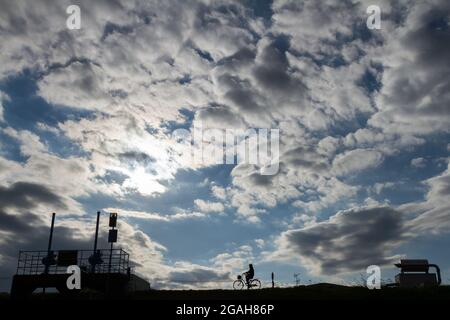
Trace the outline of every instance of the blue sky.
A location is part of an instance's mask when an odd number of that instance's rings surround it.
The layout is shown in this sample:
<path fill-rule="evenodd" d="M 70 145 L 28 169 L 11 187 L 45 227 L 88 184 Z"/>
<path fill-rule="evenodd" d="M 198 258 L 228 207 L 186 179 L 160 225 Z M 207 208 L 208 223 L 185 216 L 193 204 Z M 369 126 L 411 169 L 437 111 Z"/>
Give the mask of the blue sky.
<path fill-rule="evenodd" d="M 60 246 L 90 247 L 95 212 L 102 209 L 104 225 L 109 211 L 119 212 L 119 244 L 132 254 L 138 272 L 160 288 L 227 288 L 235 275 L 253 263 L 258 277 L 267 282 L 273 270 L 280 285 L 293 285 L 293 273 L 301 273 L 302 283 L 325 281 L 339 283 L 358 282 L 369 264 L 381 265 L 384 279 L 394 278 L 393 264 L 402 258 L 426 258 L 442 267 L 445 282 L 450 278 L 450 264 L 445 248 L 449 245 L 450 173 L 448 163 L 450 147 L 450 60 L 450 5 L 444 1 L 378 1 L 381 12 L 381 28 L 371 30 L 366 26 L 368 1 L 166 1 L 110 1 L 80 2 L 81 29 L 67 29 L 67 0 L 50 6 L 41 1 L 2 2 L 0 31 L 0 274 L 13 275 L 18 249 L 44 249 L 50 213 L 56 212 Z M 175 129 L 191 130 L 200 123 L 205 128 L 222 130 L 279 129 L 279 171 L 274 175 L 261 175 L 260 165 L 194 163 L 182 157 L 193 150 L 176 139 Z M 213 155 L 205 151 L 204 156 L 209 161 Z M 213 143 L 213 151 L 223 147 Z"/>

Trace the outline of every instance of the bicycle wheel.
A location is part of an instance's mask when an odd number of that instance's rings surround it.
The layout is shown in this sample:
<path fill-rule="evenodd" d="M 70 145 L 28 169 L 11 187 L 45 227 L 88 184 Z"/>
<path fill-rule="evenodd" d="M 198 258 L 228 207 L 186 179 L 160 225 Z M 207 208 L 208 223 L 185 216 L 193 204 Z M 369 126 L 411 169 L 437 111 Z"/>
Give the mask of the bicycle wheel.
<path fill-rule="evenodd" d="M 257 279 L 253 279 L 251 282 L 251 288 L 260 289 L 261 287 L 261 282 Z"/>
<path fill-rule="evenodd" d="M 233 289 L 238 290 L 240 290 L 244 288 L 244 282 L 241 280 L 235 280 L 233 283 Z"/>

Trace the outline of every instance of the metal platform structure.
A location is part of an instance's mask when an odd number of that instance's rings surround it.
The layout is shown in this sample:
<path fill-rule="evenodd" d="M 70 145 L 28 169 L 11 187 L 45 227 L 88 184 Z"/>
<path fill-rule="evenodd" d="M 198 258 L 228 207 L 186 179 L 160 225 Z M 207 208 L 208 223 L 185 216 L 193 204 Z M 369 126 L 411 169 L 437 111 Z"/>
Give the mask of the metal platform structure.
<path fill-rule="evenodd" d="M 48 266 L 47 271 L 43 261 L 48 255 L 48 251 L 19 251 L 19 255 L 16 273 L 18 275 L 37 275 L 45 273 L 50 274 L 66 274 L 67 266 L 72 265 L 78 265 L 82 271 L 86 272 L 91 271 L 92 266 L 89 261 L 93 254 L 93 250 L 60 250 L 58 251 L 52 251 L 54 258 L 54 264 Z M 104 262 L 95 265 L 93 273 L 110 273 L 129 274 L 131 270 L 128 253 L 122 249 L 102 249 L 97 251 Z"/>
<path fill-rule="evenodd" d="M 98 249 L 97 245 L 100 214 L 98 211 L 93 250 L 52 250 L 52 241 L 54 226 L 55 214 L 52 215 L 48 249 L 44 251 L 19 251 L 19 254 L 16 273 L 13 277 L 11 292 L 11 298 L 22 299 L 29 297 L 37 288 L 43 288 L 44 292 L 46 288 L 56 288 L 61 294 L 72 295 L 77 294 L 80 290 L 69 290 L 66 283 L 69 276 L 67 272 L 68 266 L 79 266 L 81 274 L 81 289 L 95 290 L 108 296 L 119 296 L 134 291 L 150 290 L 150 283 L 133 273 L 129 254 L 121 248 L 114 249 L 113 245 L 117 240 L 117 231 L 116 226 L 117 214 L 110 214 L 110 234 L 108 239 L 111 244 L 110 249 Z"/>
<path fill-rule="evenodd" d="M 417 259 L 413 260 L 409 259 L 404 259 L 399 263 L 394 265 L 400 269 L 400 273 L 395 276 L 395 281 L 397 286 L 402 287 L 416 287 L 437 286 L 441 284 L 441 277 L 440 268 L 435 264 L 429 264 L 427 259 Z M 430 273 L 429 270 L 430 266 L 436 269 L 436 273 Z"/>

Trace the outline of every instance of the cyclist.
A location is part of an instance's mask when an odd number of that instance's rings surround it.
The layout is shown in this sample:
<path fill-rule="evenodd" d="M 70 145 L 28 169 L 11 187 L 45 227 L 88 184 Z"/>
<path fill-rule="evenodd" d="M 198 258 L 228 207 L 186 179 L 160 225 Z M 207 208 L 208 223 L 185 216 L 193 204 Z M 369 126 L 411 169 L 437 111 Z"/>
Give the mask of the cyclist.
<path fill-rule="evenodd" d="M 249 264 L 249 269 L 248 271 L 244 273 L 246 280 L 247 287 L 250 288 L 250 280 L 253 279 L 254 275 L 254 269 L 252 264 Z"/>

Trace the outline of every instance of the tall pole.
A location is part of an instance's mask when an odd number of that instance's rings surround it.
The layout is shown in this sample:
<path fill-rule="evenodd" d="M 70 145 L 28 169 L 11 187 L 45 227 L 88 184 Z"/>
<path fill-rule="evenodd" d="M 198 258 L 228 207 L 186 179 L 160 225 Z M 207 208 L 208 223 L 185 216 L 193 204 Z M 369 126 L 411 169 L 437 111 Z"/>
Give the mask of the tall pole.
<path fill-rule="evenodd" d="M 50 232 L 48 244 L 47 255 L 47 260 L 48 258 L 50 262 L 51 251 L 53 234 L 54 229 L 55 213 L 52 213 L 52 217 L 51 224 Z M 48 262 L 45 266 L 45 274 L 47 274 L 49 270 L 49 266 Z"/>
<path fill-rule="evenodd" d="M 50 253 L 51 249 L 53 234 L 54 229 L 55 213 L 52 213 L 52 217 L 50 233 L 49 237 L 48 248 L 48 253 Z"/>
<path fill-rule="evenodd" d="M 97 211 L 96 227 L 94 243 L 93 261 L 92 266 L 92 272 L 95 273 L 95 268 L 97 261 L 97 249 L 98 235 L 99 225 L 100 215 L 100 211 Z"/>
<path fill-rule="evenodd" d="M 108 267 L 108 271 L 110 274 L 111 270 L 112 259 L 113 249 L 113 242 L 111 242 L 110 249 L 109 263 Z"/>
<path fill-rule="evenodd" d="M 99 225 L 100 215 L 100 211 L 97 212 L 96 227 L 94 243 L 94 254 L 96 253 L 97 249 L 98 235 Z"/>
<path fill-rule="evenodd" d="M 52 216 L 51 225 L 49 239 L 48 243 L 47 256 L 47 257 L 42 260 L 45 260 L 45 266 L 44 273 L 48 275 L 50 263 L 53 258 L 51 253 L 52 242 L 54 227 L 55 215 L 57 214 L 53 213 L 52 212 Z M 43 295 L 46 292 L 45 287 L 43 287 Z"/>

